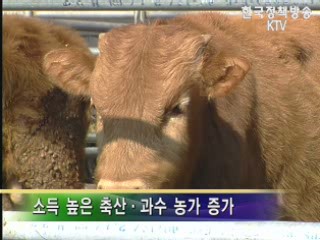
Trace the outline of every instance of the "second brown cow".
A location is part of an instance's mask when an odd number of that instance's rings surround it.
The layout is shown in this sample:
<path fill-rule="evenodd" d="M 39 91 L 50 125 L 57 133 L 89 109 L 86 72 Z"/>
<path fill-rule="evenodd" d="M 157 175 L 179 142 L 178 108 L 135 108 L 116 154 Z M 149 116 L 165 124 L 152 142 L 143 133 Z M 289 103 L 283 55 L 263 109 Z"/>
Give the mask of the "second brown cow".
<path fill-rule="evenodd" d="M 320 21 L 316 18 L 307 22 L 295 20 L 284 33 L 266 32 L 266 21 L 249 21 L 217 14 L 201 14 L 181 17 L 167 21 L 161 21 L 148 25 L 134 25 L 113 30 L 101 37 L 99 42 L 100 56 L 95 63 L 80 51 L 65 49 L 53 51 L 46 56 L 45 67 L 54 82 L 69 93 L 91 96 L 100 118 L 101 151 L 96 172 L 98 187 L 107 189 L 124 188 L 142 189 L 149 188 L 268 188 L 294 190 L 295 193 L 283 199 L 283 217 L 296 220 L 320 220 L 320 88 L 319 71 L 320 49 L 312 39 L 320 39 Z"/>
<path fill-rule="evenodd" d="M 3 113 L 3 182 L 4 188 L 19 188 L 34 189 L 45 188 L 49 189 L 76 188 L 83 188 L 85 179 L 85 139 L 89 122 L 88 117 L 89 99 L 70 95 L 57 88 L 49 81 L 46 73 L 42 68 L 43 57 L 52 50 L 61 48 L 76 47 L 93 58 L 84 40 L 76 31 L 35 18 L 11 15 L 4 15 L 3 20 L 3 81 L 3 103 L 2 107 Z M 11 194 L 11 200 L 4 206 L 7 210 L 12 203 L 22 203 L 20 194 Z"/>

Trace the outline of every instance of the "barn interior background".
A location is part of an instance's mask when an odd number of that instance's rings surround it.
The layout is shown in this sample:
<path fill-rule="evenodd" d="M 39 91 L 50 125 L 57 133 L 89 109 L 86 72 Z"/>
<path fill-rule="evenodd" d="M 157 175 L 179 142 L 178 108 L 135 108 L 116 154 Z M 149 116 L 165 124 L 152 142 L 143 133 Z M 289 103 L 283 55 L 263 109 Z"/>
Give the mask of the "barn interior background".
<path fill-rule="evenodd" d="M 211 9 L 234 15 L 241 15 L 241 6 L 255 2 L 259 3 L 259 0 L 202 0 L 142 0 L 136 1 L 147 3 L 143 6 L 132 5 L 127 7 L 125 11 L 120 11 L 122 2 L 133 2 L 133 0 L 115 0 L 103 1 L 111 4 L 102 10 L 94 10 L 89 8 L 81 9 L 79 4 L 89 2 L 94 5 L 100 1 L 94 0 L 84 0 L 80 1 L 72 0 L 36 0 L 24 0 L 20 1 L 16 0 L 3 0 L 4 9 L 3 14 L 19 14 L 37 17 L 58 23 L 78 30 L 88 43 L 91 51 L 95 54 L 99 54 L 97 47 L 98 37 L 99 33 L 108 31 L 114 28 L 130 24 L 142 23 L 151 21 L 161 18 L 171 18 L 180 14 L 193 14 L 199 12 L 199 8 L 196 7 L 196 3 L 217 3 L 216 7 L 211 7 Z M 98 151 L 96 145 L 95 122 L 95 118 L 92 117 L 87 139 L 86 155 L 88 176 L 93 176 Z M 47 235 L 52 232 L 53 239 L 72 239 L 75 231 L 65 231 L 57 226 L 40 224 L 25 225 L 22 234 L 28 233 L 32 233 L 29 228 L 33 228 L 40 232 L 46 232 Z M 262 232 L 268 233 L 281 234 L 286 228 L 294 229 L 296 226 L 286 226 L 279 223 L 272 225 L 274 223 L 267 223 L 259 225 L 251 224 L 251 230 L 255 229 L 255 239 L 267 239 L 262 237 L 258 238 Z M 86 226 L 81 227 L 79 223 L 75 223 L 69 228 L 74 228 L 78 235 L 78 239 L 87 239 L 88 235 L 92 239 L 101 236 L 102 232 L 96 232 L 95 227 L 83 222 Z M 298 1 L 283 0 L 271 2 L 284 2 L 288 3 L 309 4 L 312 10 L 320 10 L 320 0 L 308 0 Z M 173 7 L 159 11 L 159 4 L 174 1 L 183 4 L 189 3 L 188 7 L 182 7 L 183 11 L 178 11 L 179 7 Z M 314 239 L 320 239 L 320 234 L 316 235 L 314 226 L 310 226 L 310 233 L 314 232 Z M 243 232 L 243 227 L 240 222 L 238 226 L 239 230 L 237 237 L 238 240 Z M 66 4 L 65 8 L 73 4 L 73 11 L 64 11 L 62 3 Z M 219 226 L 217 229 L 229 232 L 230 226 Z M 140 239 L 147 239 L 147 234 L 144 233 L 139 236 L 134 235 Z M 34 239 L 35 235 L 20 235 L 28 239 Z M 40 10 L 35 7 L 37 3 L 41 3 L 44 10 Z M 303 233 L 296 232 L 296 236 L 302 236 L 298 239 L 305 239 Z M 320 11 L 313 11 L 313 14 L 320 15 Z M 93 183 L 93 178 L 87 180 L 88 183 Z M 177 236 L 169 239 L 183 239 Z M 113 10 L 104 10 L 108 8 L 111 9 L 117 9 L 117 11 Z M 288 237 L 283 239 L 297 239 Z M 9 218 L 9 212 L 5 217 Z M 114 232 L 112 236 L 116 236 L 116 232 Z M 199 237 L 200 231 L 195 237 Z M 16 227 L 21 228 L 22 224 Z M 188 225 L 189 228 L 194 227 Z M 59 7 L 56 6 L 59 2 Z M 129 239 L 133 236 L 132 234 Z"/>

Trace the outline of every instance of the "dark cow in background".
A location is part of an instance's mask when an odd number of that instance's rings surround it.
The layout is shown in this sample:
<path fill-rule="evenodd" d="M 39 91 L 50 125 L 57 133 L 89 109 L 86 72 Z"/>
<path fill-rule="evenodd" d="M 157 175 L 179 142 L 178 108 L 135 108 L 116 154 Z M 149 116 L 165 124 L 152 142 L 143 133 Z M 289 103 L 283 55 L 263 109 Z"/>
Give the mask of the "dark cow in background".
<path fill-rule="evenodd" d="M 89 50 L 84 40 L 74 31 L 33 18 L 5 15 L 3 19 L 3 101 L 3 130 L 4 134 L 3 153 L 4 188 L 49 188 L 53 189 L 82 188 L 84 183 L 84 156 L 85 138 L 89 122 L 88 115 L 89 99 L 69 95 L 54 86 L 48 79 L 46 73 L 42 68 L 43 57 L 50 51 L 60 48 L 69 48 L 76 47 L 86 54 L 91 57 Z M 11 195 L 14 202 L 14 195 Z"/>
<path fill-rule="evenodd" d="M 84 51 L 64 49 L 52 51 L 46 56 L 44 65 L 52 80 L 67 92 L 91 97 L 100 116 L 101 151 L 96 172 L 98 187 L 103 189 L 128 188 L 140 189 L 151 188 L 268 188 L 294 190 L 292 194 L 284 196 L 282 217 L 286 219 L 309 221 L 320 221 L 320 211 L 320 46 L 316 42 L 320 37 L 320 18 L 312 18 L 307 21 L 301 20 L 289 21 L 286 32 L 266 32 L 266 20 L 248 21 L 238 18 L 210 13 L 179 17 L 172 20 L 158 21 L 149 25 L 136 25 L 115 29 L 101 37 L 99 41 L 100 55 L 95 64 Z"/>

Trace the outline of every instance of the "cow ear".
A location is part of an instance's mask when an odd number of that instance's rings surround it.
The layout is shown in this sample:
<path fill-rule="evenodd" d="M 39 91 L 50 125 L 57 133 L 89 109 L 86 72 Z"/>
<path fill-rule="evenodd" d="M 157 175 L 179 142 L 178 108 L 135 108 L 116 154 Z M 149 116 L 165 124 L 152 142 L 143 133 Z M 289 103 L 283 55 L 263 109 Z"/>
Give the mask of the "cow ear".
<path fill-rule="evenodd" d="M 203 77 L 203 84 L 204 90 L 209 97 L 210 98 L 222 97 L 226 95 L 243 80 L 250 69 L 250 64 L 248 60 L 242 57 L 232 56 L 232 53 L 226 54 L 222 52 L 217 52 L 217 50 L 212 49 L 212 46 L 210 46 L 209 42 L 211 38 L 207 35 L 203 35 L 204 43 L 204 50 L 202 50 L 203 57 L 202 58 L 201 74 Z"/>
<path fill-rule="evenodd" d="M 213 84 L 214 85 L 208 86 L 207 93 L 210 98 L 222 97 L 226 95 L 243 80 L 250 69 L 250 63 L 246 59 L 238 57 L 226 57 L 228 58 L 224 59 L 224 64 L 222 73 L 219 77 Z"/>
<path fill-rule="evenodd" d="M 89 89 L 90 76 L 94 68 L 95 57 L 86 51 L 82 49 L 76 48 L 60 48 L 52 51 L 45 55 L 43 64 L 44 72 L 48 75 L 49 79 L 52 83 L 60 88 L 66 92 L 73 95 L 90 96 Z"/>

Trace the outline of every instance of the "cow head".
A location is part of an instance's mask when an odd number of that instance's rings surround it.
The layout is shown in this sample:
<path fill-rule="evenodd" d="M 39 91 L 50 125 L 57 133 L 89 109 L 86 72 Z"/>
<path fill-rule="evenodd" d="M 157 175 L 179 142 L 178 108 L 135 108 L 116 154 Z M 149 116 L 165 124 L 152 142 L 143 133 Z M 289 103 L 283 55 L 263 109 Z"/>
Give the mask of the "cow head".
<path fill-rule="evenodd" d="M 52 188 L 56 189 L 67 188 L 82 188 L 85 179 L 84 156 L 85 139 L 88 126 L 88 113 L 89 101 L 80 97 L 69 95 L 57 88 L 47 80 L 46 74 L 41 68 L 43 56 L 51 50 L 63 47 L 76 46 L 90 54 L 84 39 L 76 32 L 59 26 L 49 24 L 39 19 L 12 15 L 4 15 L 3 20 L 3 66 L 2 79 L 3 87 L 2 91 L 3 131 L 3 188 Z M 13 204 L 21 204 L 20 194 L 9 196 Z"/>
<path fill-rule="evenodd" d="M 244 78 L 249 69 L 249 64 L 245 59 L 220 50 L 219 45 L 224 43 L 215 44 L 214 36 L 205 35 L 193 30 L 186 30 L 182 27 L 163 24 L 155 24 L 150 26 L 138 25 L 116 29 L 106 34 L 102 34 L 99 41 L 100 55 L 95 63 L 86 55 L 75 49 L 57 50 L 47 54 L 44 65 L 52 80 L 63 89 L 69 93 L 90 96 L 99 115 L 98 124 L 98 134 L 103 138 L 99 140 L 100 153 L 96 173 L 99 188 L 114 189 L 124 188 L 135 189 L 158 188 L 181 188 L 187 186 L 191 176 L 195 157 L 195 144 L 199 142 L 199 134 L 201 126 L 201 113 L 204 98 L 212 98 L 224 96 Z"/>

